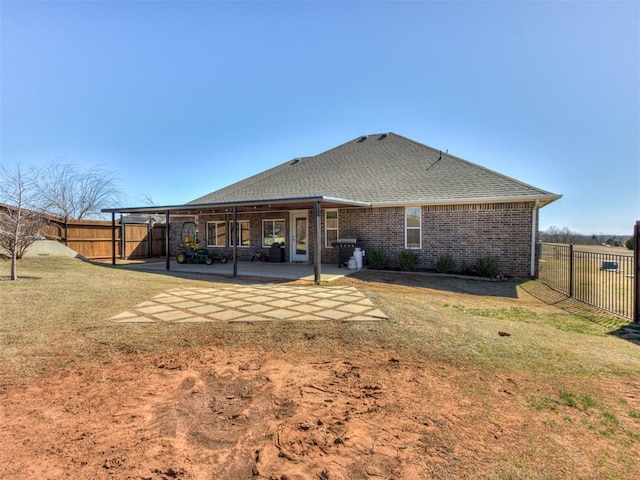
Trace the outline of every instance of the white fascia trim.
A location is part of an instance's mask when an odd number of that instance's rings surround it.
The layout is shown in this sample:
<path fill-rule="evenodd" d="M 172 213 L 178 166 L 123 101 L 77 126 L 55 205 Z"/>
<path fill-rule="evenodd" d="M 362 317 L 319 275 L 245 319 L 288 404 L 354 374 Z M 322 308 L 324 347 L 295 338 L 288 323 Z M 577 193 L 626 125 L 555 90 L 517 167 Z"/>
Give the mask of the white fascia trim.
<path fill-rule="evenodd" d="M 548 195 L 530 196 L 493 197 L 471 198 L 427 200 L 417 201 L 372 202 L 370 207 L 398 207 L 417 206 L 440 205 L 458 205 L 481 204 L 521 202 L 539 202 L 539 206 L 541 207 L 561 198 L 563 195 L 549 194 Z"/>

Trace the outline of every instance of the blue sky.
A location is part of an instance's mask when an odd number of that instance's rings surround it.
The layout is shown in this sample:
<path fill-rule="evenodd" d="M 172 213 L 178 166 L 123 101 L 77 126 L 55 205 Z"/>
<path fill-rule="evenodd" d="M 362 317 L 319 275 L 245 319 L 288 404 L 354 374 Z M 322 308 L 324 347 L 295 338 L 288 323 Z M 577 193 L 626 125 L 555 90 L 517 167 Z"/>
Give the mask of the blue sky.
<path fill-rule="evenodd" d="M 364 134 L 392 131 L 563 196 L 560 200 L 541 210 L 541 228 L 565 226 L 582 233 L 630 234 L 640 213 L 640 3 L 636 2 L 535 2 L 263 1 L 241 2 L 189 1 L 0 1 L 0 161 L 6 165 L 39 166 L 57 159 L 82 166 L 101 165 L 117 173 L 128 196 L 127 206 L 146 205 L 145 194 L 158 205 L 181 204 L 290 159 L 317 154 Z"/>

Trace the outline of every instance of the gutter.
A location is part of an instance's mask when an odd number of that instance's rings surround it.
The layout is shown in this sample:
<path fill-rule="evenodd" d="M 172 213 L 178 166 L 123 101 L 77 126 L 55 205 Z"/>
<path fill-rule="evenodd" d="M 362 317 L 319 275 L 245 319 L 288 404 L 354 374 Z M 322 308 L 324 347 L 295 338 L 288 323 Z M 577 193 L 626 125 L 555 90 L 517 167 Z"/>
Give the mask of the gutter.
<path fill-rule="evenodd" d="M 535 204 L 532 210 L 532 216 L 531 239 L 531 245 L 530 268 L 530 275 L 533 279 L 535 277 L 536 257 L 536 244 L 537 222 L 537 214 L 539 207 L 539 200 L 536 200 Z"/>
<path fill-rule="evenodd" d="M 449 205 L 489 204 L 494 203 L 527 202 L 535 202 L 541 208 L 559 199 L 563 196 L 550 193 L 549 194 L 522 196 L 513 196 L 507 197 L 503 196 L 497 197 L 464 198 L 454 199 L 417 200 L 408 202 L 397 201 L 391 202 L 372 202 L 370 207 L 386 207 L 409 206 Z"/>

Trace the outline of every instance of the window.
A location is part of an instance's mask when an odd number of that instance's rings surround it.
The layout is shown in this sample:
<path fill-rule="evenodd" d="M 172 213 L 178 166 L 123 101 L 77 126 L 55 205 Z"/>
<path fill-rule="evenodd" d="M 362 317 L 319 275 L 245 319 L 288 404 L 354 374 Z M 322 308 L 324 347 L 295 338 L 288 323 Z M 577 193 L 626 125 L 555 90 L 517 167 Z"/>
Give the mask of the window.
<path fill-rule="evenodd" d="M 250 237 L 249 224 L 250 224 L 249 220 L 239 220 L 236 235 L 238 239 L 238 247 L 250 247 Z M 233 222 L 230 222 L 229 227 L 231 232 L 232 225 L 233 227 Z M 234 245 L 233 239 L 231 239 L 230 247 Z"/>
<path fill-rule="evenodd" d="M 338 232 L 338 210 L 325 210 L 325 247 L 331 247 L 333 242 L 335 242 L 339 239 Z"/>
<path fill-rule="evenodd" d="M 284 245 L 285 241 L 285 222 L 282 218 L 277 220 L 263 220 L 262 239 L 262 247 L 270 247 L 272 244 L 277 243 Z"/>
<path fill-rule="evenodd" d="M 227 227 L 226 222 L 222 221 L 215 221 L 213 222 L 207 222 L 207 246 L 218 247 L 227 247 Z"/>
<path fill-rule="evenodd" d="M 421 207 L 407 207 L 405 210 L 405 248 L 410 249 L 421 249 Z"/>

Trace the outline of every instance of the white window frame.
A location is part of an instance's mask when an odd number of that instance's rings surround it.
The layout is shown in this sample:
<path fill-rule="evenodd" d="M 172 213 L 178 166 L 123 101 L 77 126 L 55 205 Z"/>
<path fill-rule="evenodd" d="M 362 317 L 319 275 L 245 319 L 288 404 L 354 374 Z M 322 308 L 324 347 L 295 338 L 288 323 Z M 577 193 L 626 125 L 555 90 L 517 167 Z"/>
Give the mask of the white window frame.
<path fill-rule="evenodd" d="M 326 209 L 325 212 L 325 247 L 332 247 L 328 239 L 328 234 L 327 236 L 328 231 L 335 231 L 336 233 L 335 242 L 339 239 L 339 209 Z M 328 227 L 328 221 L 327 214 L 331 212 L 331 213 L 335 212 L 336 216 L 336 227 Z"/>
<path fill-rule="evenodd" d="M 206 221 L 206 237 L 207 247 L 222 248 L 227 246 L 226 242 L 229 238 L 229 228 L 226 221 L 220 220 L 213 221 Z M 224 225 L 226 229 L 226 233 L 225 234 L 226 240 L 224 245 L 217 245 L 218 233 L 218 225 Z M 211 239 L 209 235 L 211 223 L 215 225 L 215 234 L 213 239 Z M 212 240 L 216 240 L 216 244 L 212 243 Z"/>
<path fill-rule="evenodd" d="M 422 247 L 422 210 L 420 206 L 412 206 L 410 207 L 405 207 L 404 233 L 405 241 L 405 249 L 420 250 Z M 418 230 L 419 240 L 418 246 L 409 246 L 408 241 L 408 233 L 410 230 L 413 231 Z M 411 210 L 417 210 L 419 224 L 417 227 L 408 225 L 408 215 Z"/>
<path fill-rule="evenodd" d="M 236 238 L 241 239 L 242 237 L 242 233 L 245 229 L 248 232 L 249 244 L 243 245 L 241 241 L 238 245 L 238 248 L 249 248 L 251 243 L 250 230 L 250 220 L 246 219 L 242 220 L 238 220 L 237 223 L 238 228 L 236 232 Z M 229 224 L 228 236 L 230 244 L 229 246 L 233 247 L 235 244 L 235 240 L 232 236 L 233 228 L 233 221 L 230 221 Z"/>
<path fill-rule="evenodd" d="M 267 245 L 264 241 L 265 241 L 265 223 L 270 223 L 274 226 L 273 230 L 275 230 L 275 222 L 282 222 L 283 226 L 282 237 L 283 238 L 282 243 L 287 243 L 286 238 L 284 234 L 286 229 L 286 222 L 284 218 L 277 218 L 275 219 L 262 219 L 261 243 L 263 248 L 270 248 L 271 244 Z"/>

